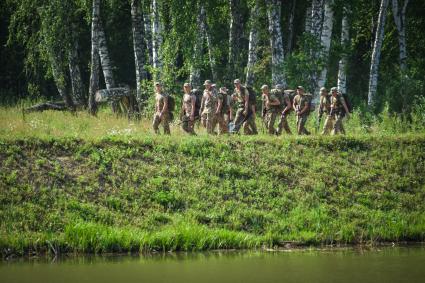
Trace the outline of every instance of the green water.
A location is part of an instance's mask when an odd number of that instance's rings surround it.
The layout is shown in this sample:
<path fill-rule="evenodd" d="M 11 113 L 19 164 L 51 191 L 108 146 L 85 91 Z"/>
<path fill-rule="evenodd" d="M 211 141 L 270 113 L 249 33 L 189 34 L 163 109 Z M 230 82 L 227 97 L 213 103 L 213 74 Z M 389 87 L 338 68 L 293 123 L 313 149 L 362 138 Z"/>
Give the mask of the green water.
<path fill-rule="evenodd" d="M 32 282 L 36 283 L 61 282 L 88 282 L 92 283 L 125 282 L 171 282 L 176 283 L 183 282 L 187 283 L 194 282 L 241 282 L 245 283 L 256 282 L 351 282 L 356 283 L 371 282 L 375 283 L 402 282 L 425 282 L 425 247 L 402 247 L 367 250 L 363 249 L 329 250 L 304 250 L 269 252 L 230 252 L 184 253 L 143 256 L 114 256 L 92 257 L 78 257 L 55 259 L 24 259 L 0 262 L 0 282 Z"/>

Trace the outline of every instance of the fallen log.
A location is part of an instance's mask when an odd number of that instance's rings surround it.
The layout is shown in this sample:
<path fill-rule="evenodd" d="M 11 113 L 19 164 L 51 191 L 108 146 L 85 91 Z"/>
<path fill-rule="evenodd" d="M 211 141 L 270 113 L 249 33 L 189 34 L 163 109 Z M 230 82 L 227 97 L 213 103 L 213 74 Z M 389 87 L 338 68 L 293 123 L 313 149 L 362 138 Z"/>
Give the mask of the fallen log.
<path fill-rule="evenodd" d="M 97 91 L 95 97 L 95 99 L 96 103 L 111 102 L 115 102 L 119 101 L 124 97 L 130 97 L 131 93 L 129 88 L 120 87 L 118 88 L 102 89 Z"/>
<path fill-rule="evenodd" d="M 58 102 L 54 102 L 48 101 L 49 102 L 40 103 L 24 109 L 25 114 L 26 113 L 37 112 L 42 112 L 48 110 L 64 111 L 69 110 L 69 109 L 63 101 Z"/>

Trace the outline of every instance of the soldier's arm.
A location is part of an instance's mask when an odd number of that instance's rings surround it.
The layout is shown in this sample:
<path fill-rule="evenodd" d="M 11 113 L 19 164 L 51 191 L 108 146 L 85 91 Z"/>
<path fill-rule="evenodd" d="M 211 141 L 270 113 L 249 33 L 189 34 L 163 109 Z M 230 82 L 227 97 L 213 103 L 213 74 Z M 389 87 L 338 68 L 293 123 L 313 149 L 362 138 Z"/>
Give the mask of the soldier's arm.
<path fill-rule="evenodd" d="M 297 111 L 297 105 L 298 105 L 296 100 L 294 100 L 294 102 L 292 106 L 294 111 Z"/>
<path fill-rule="evenodd" d="M 203 112 L 205 104 L 205 93 L 202 97 L 201 101 L 200 112 L 201 114 Z"/>
<path fill-rule="evenodd" d="M 284 110 L 283 109 L 283 113 L 286 113 L 290 111 L 292 107 L 292 104 L 290 99 L 288 99 L 290 98 L 286 96 L 284 99 L 285 101 L 286 106 Z"/>

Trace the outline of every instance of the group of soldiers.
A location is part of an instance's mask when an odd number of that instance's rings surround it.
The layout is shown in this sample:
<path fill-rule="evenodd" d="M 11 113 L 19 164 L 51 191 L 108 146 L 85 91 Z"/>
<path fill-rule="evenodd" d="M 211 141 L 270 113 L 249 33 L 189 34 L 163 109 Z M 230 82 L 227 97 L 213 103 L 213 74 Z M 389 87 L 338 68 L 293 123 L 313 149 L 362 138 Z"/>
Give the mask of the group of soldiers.
<path fill-rule="evenodd" d="M 206 128 L 208 134 L 219 134 L 238 133 L 242 127 L 245 135 L 254 135 L 258 133 L 256 122 L 256 97 L 251 87 L 242 85 L 239 79 L 234 79 L 234 91 L 231 95 L 226 87 L 219 88 L 209 80 L 205 80 L 203 93 L 196 89 L 192 90 L 190 83 L 183 84 L 183 94 L 180 112 L 181 128 L 188 133 L 195 136 L 195 122 L 200 120 L 201 125 Z M 299 86 L 294 90 L 285 89 L 284 85 L 279 84 L 270 90 L 268 85 L 261 86 L 262 96 L 262 119 L 269 135 L 280 135 L 284 129 L 287 134 L 292 134 L 287 118 L 291 111 L 295 111 L 297 132 L 300 135 L 309 135 L 310 133 L 305 126 L 308 117 L 314 110 L 311 94 L 305 92 L 303 87 Z M 323 86 L 320 90 L 320 102 L 318 112 L 318 122 L 325 113 L 326 117 L 322 133 L 323 135 L 345 133 L 342 123 L 343 118 L 349 115 L 349 110 L 343 96 L 338 91 L 336 87 L 331 88 L 330 94 Z M 155 112 L 153 122 L 153 130 L 159 135 L 159 127 L 162 123 L 164 134 L 170 134 L 170 122 L 172 114 L 169 110 L 169 100 L 170 96 L 165 93 L 160 82 L 155 82 Z M 274 125 L 279 118 L 277 127 Z"/>

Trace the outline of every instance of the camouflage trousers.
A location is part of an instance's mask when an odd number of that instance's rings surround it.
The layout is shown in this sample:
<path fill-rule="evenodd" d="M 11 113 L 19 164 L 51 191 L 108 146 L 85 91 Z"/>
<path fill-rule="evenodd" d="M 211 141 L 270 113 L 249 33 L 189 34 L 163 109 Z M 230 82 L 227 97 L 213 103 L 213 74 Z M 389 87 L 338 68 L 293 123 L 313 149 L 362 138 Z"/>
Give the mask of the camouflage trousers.
<path fill-rule="evenodd" d="M 218 125 L 218 133 L 219 135 L 228 133 L 228 129 L 226 120 L 223 113 L 222 115 L 221 113 L 217 115 L 215 115 L 214 122 L 212 128 L 214 132 L 215 127 Z"/>
<path fill-rule="evenodd" d="M 287 114 L 285 115 L 281 115 L 277 130 L 277 134 L 279 135 L 281 134 L 283 129 L 284 129 L 287 134 L 292 134 L 291 129 L 290 131 L 289 125 L 287 119 Z"/>
<path fill-rule="evenodd" d="M 335 114 L 333 118 L 334 120 L 334 122 L 331 134 L 334 135 L 341 134 L 345 134 L 345 130 L 342 123 L 344 116 L 340 114 Z"/>
<path fill-rule="evenodd" d="M 321 134 L 324 135 L 329 135 L 331 133 L 335 120 L 333 119 L 335 118 L 330 115 L 328 115 L 324 123 L 323 130 Z"/>
<path fill-rule="evenodd" d="M 274 126 L 278 113 L 277 113 L 274 111 L 267 111 L 265 116 L 264 118 L 264 122 L 268 132 L 270 135 L 274 135 L 275 134 L 275 130 Z"/>
<path fill-rule="evenodd" d="M 246 119 L 245 115 L 243 115 L 244 110 L 243 108 L 239 108 L 236 113 L 234 123 L 235 125 L 234 132 L 239 132 L 239 131 L 242 126 L 244 130 L 244 134 L 249 135 L 253 135 L 258 134 L 258 133 L 255 121 L 255 115 L 251 115 Z"/>
<path fill-rule="evenodd" d="M 203 113 L 202 116 L 201 121 L 203 126 L 207 129 L 207 133 L 210 134 L 214 134 L 214 128 L 216 124 L 216 115 L 213 113 Z"/>
<path fill-rule="evenodd" d="M 191 121 L 189 116 L 185 115 L 184 115 L 182 119 L 182 128 L 185 132 L 193 135 L 195 134 L 194 127 L 194 121 Z"/>
<path fill-rule="evenodd" d="M 302 116 L 297 115 L 296 120 L 297 127 L 297 131 L 298 135 L 310 135 L 310 132 L 305 128 L 305 124 L 307 120 L 308 116 L 306 115 L 300 115 Z"/>
<path fill-rule="evenodd" d="M 170 118 L 168 113 L 163 114 L 161 118 L 159 112 L 155 113 L 152 126 L 156 134 L 158 134 L 160 133 L 159 129 L 159 125 L 162 124 L 163 128 L 164 134 L 170 134 L 169 119 Z"/>

